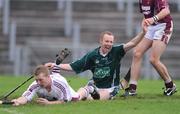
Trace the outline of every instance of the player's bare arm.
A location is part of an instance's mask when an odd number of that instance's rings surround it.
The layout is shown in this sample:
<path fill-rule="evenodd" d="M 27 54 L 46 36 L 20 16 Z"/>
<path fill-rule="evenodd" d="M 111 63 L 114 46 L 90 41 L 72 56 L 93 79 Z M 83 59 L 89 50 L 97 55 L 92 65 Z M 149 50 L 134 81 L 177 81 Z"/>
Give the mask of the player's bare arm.
<path fill-rule="evenodd" d="M 61 64 L 57 66 L 61 67 L 59 68 L 66 71 L 72 71 L 72 66 L 71 68 L 70 64 Z M 57 64 L 50 62 L 48 63 L 46 63 L 45 66 L 49 68 L 50 69 L 51 69 Z"/>
<path fill-rule="evenodd" d="M 148 26 L 153 24 L 157 22 L 157 21 L 162 19 L 171 13 L 170 12 L 170 11 L 168 7 L 165 7 L 165 8 L 161 10 L 158 14 L 150 18 L 145 19 L 143 22 L 145 24 L 142 24 Z"/>
<path fill-rule="evenodd" d="M 73 71 L 72 66 L 71 68 L 70 64 L 61 64 L 57 66 L 61 67 L 60 68 L 60 69 L 68 71 Z"/>
<path fill-rule="evenodd" d="M 15 103 L 12 105 L 16 106 L 23 105 L 27 103 L 29 101 L 23 96 L 20 97 L 16 99 L 14 99 L 11 101 Z"/>
<path fill-rule="evenodd" d="M 48 101 L 47 99 L 41 98 L 37 98 L 36 101 L 38 104 L 46 105 L 55 104 L 63 104 L 65 102 L 63 101 Z"/>
<path fill-rule="evenodd" d="M 160 11 L 162 12 L 160 12 L 156 15 L 160 21 L 162 19 L 171 13 L 170 12 L 170 11 L 168 7 L 165 8 Z"/>
<path fill-rule="evenodd" d="M 141 41 L 145 34 L 145 31 L 141 31 L 138 35 L 131 40 L 125 44 L 124 43 L 124 48 L 125 52 L 126 52 L 133 48 L 134 47 Z"/>

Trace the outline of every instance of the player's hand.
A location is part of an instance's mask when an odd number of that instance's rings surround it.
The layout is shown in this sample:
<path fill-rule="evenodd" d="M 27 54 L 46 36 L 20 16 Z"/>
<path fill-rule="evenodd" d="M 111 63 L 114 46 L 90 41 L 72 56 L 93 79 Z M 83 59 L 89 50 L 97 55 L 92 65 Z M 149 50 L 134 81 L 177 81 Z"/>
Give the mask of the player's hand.
<path fill-rule="evenodd" d="M 148 19 L 144 19 L 144 23 L 148 26 L 152 25 L 154 22 L 153 18 L 146 18 Z"/>
<path fill-rule="evenodd" d="M 44 65 L 50 69 L 52 69 L 55 65 L 55 63 L 54 63 L 48 62 L 50 63 L 47 63 Z"/>
<path fill-rule="evenodd" d="M 19 106 L 20 104 L 20 103 L 17 99 L 13 99 L 12 101 L 11 99 L 11 102 L 14 102 L 13 106 Z"/>
<path fill-rule="evenodd" d="M 48 105 L 50 103 L 47 99 L 41 98 L 37 98 L 36 101 L 38 104 Z"/>
<path fill-rule="evenodd" d="M 142 24 L 141 22 L 142 29 L 143 27 L 143 32 L 146 33 L 148 28 L 149 24 L 146 19 L 143 19 Z"/>

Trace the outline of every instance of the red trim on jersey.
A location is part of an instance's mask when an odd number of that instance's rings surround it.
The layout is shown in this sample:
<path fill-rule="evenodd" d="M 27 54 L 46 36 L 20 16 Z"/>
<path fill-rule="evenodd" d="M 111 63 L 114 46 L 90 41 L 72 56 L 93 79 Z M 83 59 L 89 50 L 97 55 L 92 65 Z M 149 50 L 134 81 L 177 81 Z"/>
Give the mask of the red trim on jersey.
<path fill-rule="evenodd" d="M 63 94 L 63 100 L 69 100 L 67 98 L 67 94 L 66 89 L 62 84 L 56 81 L 52 81 L 55 83 L 53 83 L 58 89 L 59 87 L 59 89 Z"/>

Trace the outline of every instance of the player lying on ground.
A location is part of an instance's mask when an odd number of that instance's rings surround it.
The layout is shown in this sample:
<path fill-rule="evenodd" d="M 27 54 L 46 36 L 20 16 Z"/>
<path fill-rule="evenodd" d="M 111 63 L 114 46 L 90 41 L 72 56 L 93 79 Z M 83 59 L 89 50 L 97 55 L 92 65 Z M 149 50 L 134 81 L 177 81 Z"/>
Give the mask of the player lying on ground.
<path fill-rule="evenodd" d="M 60 72 L 60 68 L 56 66 L 53 67 L 51 75 L 48 68 L 42 65 L 39 66 L 38 65 L 34 72 L 34 76 L 35 80 L 29 87 L 22 95 L 22 96 L 16 99 L 13 99 L 12 102 L 14 102 L 13 106 L 17 106 L 25 104 L 31 101 L 36 94 L 37 94 L 38 98 L 36 100 L 37 103 L 42 104 L 61 104 L 66 102 L 73 101 L 83 100 L 89 97 L 89 95 L 95 91 L 95 88 L 90 84 L 86 86 L 79 89 L 78 92 L 75 92 L 68 83 L 64 77 L 59 74 Z"/>
<path fill-rule="evenodd" d="M 100 100 L 110 99 L 118 93 L 120 88 L 124 88 L 126 84 L 127 86 L 127 81 L 125 80 L 122 81 L 122 86 L 120 86 L 120 73 L 121 59 L 124 57 L 125 53 L 137 45 L 141 40 L 144 36 L 145 32 L 143 31 L 138 34 L 138 35 L 128 42 L 124 44 L 122 44 L 115 46 L 113 45 L 114 41 L 114 34 L 108 31 L 106 31 L 100 34 L 100 46 L 95 49 L 91 52 L 87 53 L 85 56 L 78 60 L 69 64 L 60 64 L 59 67 L 64 70 L 70 71 L 74 71 L 77 73 L 83 72 L 84 71 L 89 70 L 91 71 L 93 75 L 92 80 L 94 84 L 98 89 L 98 93 L 100 94 Z M 51 68 L 56 64 L 54 63 L 47 63 L 45 65 Z M 93 98 L 98 99 L 96 96 Z"/>

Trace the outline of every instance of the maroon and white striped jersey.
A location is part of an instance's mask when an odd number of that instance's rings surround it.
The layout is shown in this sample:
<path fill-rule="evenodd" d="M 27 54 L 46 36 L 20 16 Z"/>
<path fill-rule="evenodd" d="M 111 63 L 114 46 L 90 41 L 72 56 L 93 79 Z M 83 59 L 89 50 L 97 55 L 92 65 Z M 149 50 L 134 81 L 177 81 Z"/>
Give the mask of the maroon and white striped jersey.
<path fill-rule="evenodd" d="M 167 0 L 139 0 L 140 12 L 143 13 L 145 18 L 150 18 L 157 14 L 163 9 L 167 7 L 169 7 L 168 2 Z M 172 21 L 172 17 L 169 15 L 166 16 L 166 17 L 158 21 L 160 23 L 170 23 Z"/>
<path fill-rule="evenodd" d="M 28 101 L 31 101 L 36 94 L 37 94 L 38 97 L 44 98 L 50 101 L 59 100 L 63 101 L 67 102 L 65 101 L 77 100 L 79 98 L 79 94 L 74 91 L 63 76 L 60 75 L 57 69 L 57 67 L 54 73 L 53 71 L 51 75 L 50 76 L 50 77 L 52 81 L 51 87 L 51 91 L 49 92 L 44 88 L 40 86 L 36 83 L 36 81 L 33 82 L 29 87 L 23 94 L 22 96 L 26 97 Z"/>

